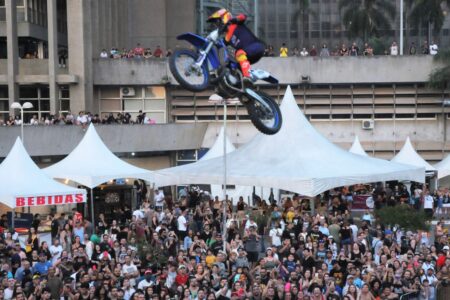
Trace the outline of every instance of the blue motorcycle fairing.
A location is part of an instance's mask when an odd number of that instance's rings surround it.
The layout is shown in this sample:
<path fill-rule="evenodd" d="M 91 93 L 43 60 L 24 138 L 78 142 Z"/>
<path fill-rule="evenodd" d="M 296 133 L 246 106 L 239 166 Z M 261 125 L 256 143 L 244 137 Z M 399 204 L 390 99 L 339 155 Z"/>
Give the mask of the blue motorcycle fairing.
<path fill-rule="evenodd" d="M 209 42 L 207 39 L 201 36 L 191 33 L 187 33 L 180 35 L 176 38 L 179 40 L 184 40 L 190 43 L 198 49 L 202 49 L 202 50 L 206 48 Z M 207 56 L 208 61 L 209 61 L 213 69 L 218 69 L 220 66 L 220 62 L 219 57 L 217 51 L 215 47 L 213 47 L 209 52 Z M 221 48 L 223 45 L 224 47 L 223 43 L 220 43 Z"/>

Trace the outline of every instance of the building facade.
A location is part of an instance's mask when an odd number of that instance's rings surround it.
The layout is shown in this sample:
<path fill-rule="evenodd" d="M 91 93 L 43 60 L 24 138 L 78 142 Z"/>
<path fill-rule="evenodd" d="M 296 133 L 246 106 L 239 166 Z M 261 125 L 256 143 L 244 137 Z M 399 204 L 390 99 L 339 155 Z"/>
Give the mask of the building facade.
<path fill-rule="evenodd" d="M 135 117 L 141 110 L 157 122 L 157 126 L 105 125 L 98 130 L 108 146 L 116 153 L 145 167 L 158 168 L 197 160 L 201 149 L 212 146 L 223 120 L 223 109 L 208 102 L 212 90 L 194 94 L 180 88 L 171 76 L 166 59 L 157 58 L 141 59 L 99 59 L 101 49 L 121 48 L 132 49 L 139 43 L 144 47 L 154 49 L 159 45 L 164 50 L 185 46 L 175 39 L 179 33 L 197 30 L 197 22 L 200 18 L 198 0 L 6 0 L 3 7 L 4 21 L 0 20 L 0 36 L 6 48 L 4 58 L 0 60 L 0 117 L 5 121 L 16 112 L 9 108 L 14 101 L 31 102 L 35 108 L 26 111 L 25 121 L 35 114 L 40 118 L 72 112 L 87 111 L 104 116 L 126 112 Z M 298 105 L 318 129 L 329 139 L 345 148 L 349 147 L 355 135 L 358 135 L 364 147 L 375 156 L 391 158 L 409 135 L 420 153 L 430 161 L 440 160 L 450 149 L 447 129 L 450 110 L 446 105 L 450 92 L 426 89 L 428 74 L 439 65 L 429 56 L 377 57 L 286 58 L 264 58 L 257 66 L 272 72 L 279 79 L 281 84 L 257 86 L 281 101 L 286 86 L 292 86 Z M 56 161 L 71 151 L 84 132 L 78 127 L 43 127 L 25 128 L 27 150 L 44 165 Z M 245 143 L 256 134 L 243 105 L 237 105 L 228 110 L 230 139 L 237 145 Z M 1 127 L 0 132 L 0 158 L 6 155 L 19 131 L 14 127 Z M 236 0 L 233 4 L 235 11 L 256 9 Z M 224 4 L 219 1 L 202 1 L 211 11 Z M 285 21 L 276 17 L 275 22 L 281 26 L 286 23 L 299 35 L 289 19 Z M 288 8 L 280 0 L 279 11 Z M 265 26 L 261 16 L 258 28 Z M 261 10 L 265 2 L 258 1 Z M 204 18 L 210 12 L 203 11 Z"/>
<path fill-rule="evenodd" d="M 339 9 L 339 0 L 317 0 L 303 1 L 281 0 L 274 1 L 270 0 L 254 0 L 258 5 L 258 33 L 261 38 L 278 49 L 283 42 L 289 47 L 294 47 L 310 49 L 314 44 L 317 48 L 326 43 L 330 50 L 345 43 L 348 45 L 356 41 L 361 49 L 364 43 L 363 37 L 348 37 L 348 33 L 342 21 L 342 13 Z M 429 39 L 427 26 L 414 26 L 407 16 L 411 10 L 410 1 L 404 1 L 405 22 L 404 27 L 405 43 L 404 49 L 406 54 L 412 41 L 416 45 L 422 45 L 424 41 Z M 399 41 L 400 31 L 400 0 L 395 0 L 396 16 L 389 28 L 378 28 L 381 39 L 387 48 L 394 41 Z M 430 39 L 435 41 L 443 48 L 450 48 L 450 8 L 442 6 L 443 13 L 446 17 L 441 31 L 437 34 L 430 34 Z M 303 3 L 309 3 L 306 7 Z"/>

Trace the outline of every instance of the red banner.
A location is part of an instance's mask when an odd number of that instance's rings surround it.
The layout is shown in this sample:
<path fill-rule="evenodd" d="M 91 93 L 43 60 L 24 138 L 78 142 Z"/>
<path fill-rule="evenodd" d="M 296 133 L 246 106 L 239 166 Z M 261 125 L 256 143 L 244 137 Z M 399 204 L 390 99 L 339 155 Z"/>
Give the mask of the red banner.
<path fill-rule="evenodd" d="M 84 194 L 70 194 L 66 195 L 62 195 L 42 196 L 17 197 L 16 198 L 16 207 L 42 206 L 47 205 L 58 205 L 78 203 L 82 203 L 86 201 L 86 198 Z"/>
<path fill-rule="evenodd" d="M 369 195 L 354 195 L 353 198 L 352 210 L 364 210 L 369 209 L 366 204 L 366 200 L 371 196 Z"/>

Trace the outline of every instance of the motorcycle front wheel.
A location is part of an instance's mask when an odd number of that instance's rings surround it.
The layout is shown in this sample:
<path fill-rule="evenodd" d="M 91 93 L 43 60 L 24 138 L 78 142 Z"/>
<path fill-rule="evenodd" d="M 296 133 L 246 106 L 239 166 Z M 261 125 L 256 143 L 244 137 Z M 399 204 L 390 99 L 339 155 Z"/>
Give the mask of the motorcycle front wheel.
<path fill-rule="evenodd" d="M 244 96 L 249 100 L 245 103 L 250 119 L 254 126 L 260 131 L 265 134 L 270 135 L 276 134 L 280 129 L 282 125 L 282 117 L 280 109 L 277 103 L 267 94 L 261 91 L 256 92 L 246 87 Z"/>
<path fill-rule="evenodd" d="M 208 87 L 210 78 L 209 77 L 208 65 L 206 59 L 200 67 L 196 65 L 199 56 L 197 52 L 187 49 L 180 49 L 175 51 L 169 58 L 169 66 L 172 73 L 175 78 L 180 85 L 186 89 L 193 92 L 200 92 L 206 90 Z"/>

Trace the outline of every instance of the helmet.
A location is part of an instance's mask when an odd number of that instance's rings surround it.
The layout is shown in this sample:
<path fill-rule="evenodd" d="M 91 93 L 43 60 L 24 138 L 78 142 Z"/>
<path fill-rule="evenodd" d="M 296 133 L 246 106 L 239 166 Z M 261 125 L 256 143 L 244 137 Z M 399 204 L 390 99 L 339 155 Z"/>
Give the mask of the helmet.
<path fill-rule="evenodd" d="M 231 13 L 227 10 L 223 8 L 215 12 L 210 16 L 208 18 L 207 22 L 214 22 L 219 20 L 224 24 L 226 24 L 230 19 L 231 21 L 232 17 Z"/>

